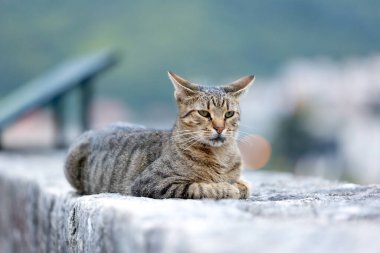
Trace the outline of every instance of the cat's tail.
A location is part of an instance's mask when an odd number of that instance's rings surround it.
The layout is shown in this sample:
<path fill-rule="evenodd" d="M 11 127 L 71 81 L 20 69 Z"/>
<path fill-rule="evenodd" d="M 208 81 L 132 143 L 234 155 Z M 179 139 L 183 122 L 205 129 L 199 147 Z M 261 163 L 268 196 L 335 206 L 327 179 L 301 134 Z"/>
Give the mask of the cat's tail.
<path fill-rule="evenodd" d="M 89 153 L 91 141 L 92 131 L 88 131 L 83 134 L 70 146 L 65 162 L 64 169 L 64 173 L 69 183 L 80 193 L 84 193 L 85 189 L 83 183 L 84 170 L 86 165 Z"/>

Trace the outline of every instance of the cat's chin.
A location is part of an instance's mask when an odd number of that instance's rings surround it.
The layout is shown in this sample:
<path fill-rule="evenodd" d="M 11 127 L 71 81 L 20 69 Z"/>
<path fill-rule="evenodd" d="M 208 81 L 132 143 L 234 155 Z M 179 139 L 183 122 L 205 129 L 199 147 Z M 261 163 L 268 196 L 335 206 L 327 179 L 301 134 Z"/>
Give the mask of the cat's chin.
<path fill-rule="evenodd" d="M 213 147 L 219 147 L 223 145 L 227 142 L 227 139 L 224 137 L 216 137 L 218 138 L 209 139 L 205 140 L 205 144 L 206 144 Z"/>

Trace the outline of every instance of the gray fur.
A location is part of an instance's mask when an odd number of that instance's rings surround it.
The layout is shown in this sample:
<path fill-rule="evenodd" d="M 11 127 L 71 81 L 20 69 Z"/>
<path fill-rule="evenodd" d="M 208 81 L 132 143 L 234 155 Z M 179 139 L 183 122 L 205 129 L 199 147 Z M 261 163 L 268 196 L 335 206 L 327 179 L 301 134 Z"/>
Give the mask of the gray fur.
<path fill-rule="evenodd" d="M 241 159 L 236 141 L 240 112 L 238 99 L 243 90 L 253 82 L 253 77 L 238 80 L 246 85 L 239 84 L 243 88 L 235 89 L 235 82 L 229 86 L 211 88 L 197 86 L 171 73 L 169 75 L 175 87 L 175 95 L 179 111 L 176 122 L 172 130 L 168 131 L 146 129 L 140 126 L 136 127 L 119 123 L 100 131 L 90 131 L 85 133 L 76 140 L 69 149 L 65 165 L 65 175 L 69 182 L 79 192 L 85 194 L 93 194 L 105 192 L 113 192 L 122 194 L 155 198 L 247 198 L 249 194 L 249 189 L 246 183 L 240 180 Z M 234 117 L 225 118 L 225 112 L 230 110 L 235 111 Z M 210 113 L 210 117 L 204 117 L 200 115 L 199 110 L 206 110 Z M 222 133 L 217 134 L 218 126 Z"/>

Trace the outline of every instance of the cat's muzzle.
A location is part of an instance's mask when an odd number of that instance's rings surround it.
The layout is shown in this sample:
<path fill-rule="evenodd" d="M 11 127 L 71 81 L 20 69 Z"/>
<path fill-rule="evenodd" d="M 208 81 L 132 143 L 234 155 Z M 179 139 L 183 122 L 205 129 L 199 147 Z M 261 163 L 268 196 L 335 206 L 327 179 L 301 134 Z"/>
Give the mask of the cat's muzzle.
<path fill-rule="evenodd" d="M 210 142 L 211 140 L 212 145 L 219 146 L 223 144 L 226 140 L 226 137 L 222 136 L 221 134 L 217 134 L 215 137 L 211 138 L 210 137 Z"/>

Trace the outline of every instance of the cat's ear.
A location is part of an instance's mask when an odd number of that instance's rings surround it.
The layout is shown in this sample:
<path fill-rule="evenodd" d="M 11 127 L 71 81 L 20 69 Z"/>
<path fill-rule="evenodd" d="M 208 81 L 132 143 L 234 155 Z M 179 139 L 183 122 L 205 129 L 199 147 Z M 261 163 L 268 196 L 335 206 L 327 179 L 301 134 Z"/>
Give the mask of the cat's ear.
<path fill-rule="evenodd" d="M 224 91 L 233 95 L 234 96 L 238 97 L 247 91 L 254 81 L 255 80 L 255 76 L 253 75 L 248 75 L 250 76 L 245 76 L 227 85 L 223 86 Z"/>
<path fill-rule="evenodd" d="M 187 80 L 186 80 L 172 72 L 169 71 L 168 74 L 169 78 L 173 84 L 175 89 L 175 96 L 177 100 L 181 97 L 184 96 L 189 96 L 194 95 L 199 92 L 199 87 L 196 85 Z"/>

